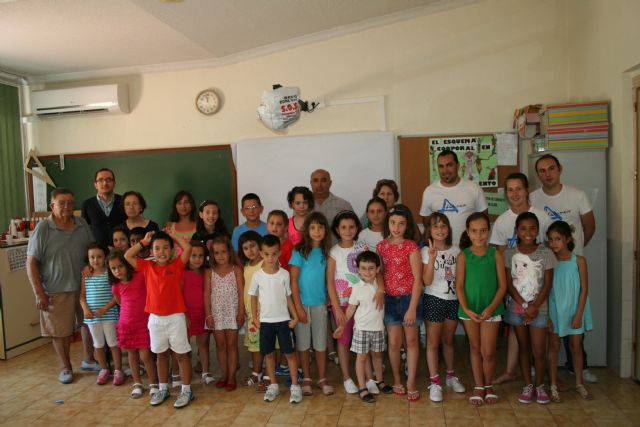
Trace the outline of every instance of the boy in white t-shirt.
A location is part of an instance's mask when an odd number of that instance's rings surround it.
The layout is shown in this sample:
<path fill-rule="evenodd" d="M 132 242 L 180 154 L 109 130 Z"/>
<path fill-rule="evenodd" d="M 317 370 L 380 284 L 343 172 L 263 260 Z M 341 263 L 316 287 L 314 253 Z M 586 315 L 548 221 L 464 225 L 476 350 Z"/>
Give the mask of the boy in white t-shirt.
<path fill-rule="evenodd" d="M 251 307 L 254 325 L 260 330 L 260 352 L 265 357 L 267 374 L 272 380 L 265 393 L 264 400 L 269 402 L 274 401 L 279 394 L 279 388 L 275 371 L 275 343 L 277 338 L 281 353 L 285 355 L 290 369 L 291 380 L 290 403 L 299 403 L 302 399 L 302 390 L 298 383 L 297 368 L 297 362 L 294 351 L 292 331 L 298 320 L 291 294 L 289 273 L 279 266 L 280 246 L 280 239 L 273 235 L 266 235 L 260 245 L 260 252 L 263 261 L 261 269 L 255 272 L 248 292 L 251 297 Z"/>
<path fill-rule="evenodd" d="M 384 310 L 376 308 L 375 296 L 378 291 L 376 277 L 380 270 L 380 257 L 373 251 L 363 251 L 357 255 L 356 262 L 361 281 L 353 285 L 346 314 L 348 320 L 354 317 L 354 329 L 351 347 L 351 351 L 357 353 L 356 366 L 356 372 L 361 400 L 367 403 L 375 403 L 375 397 L 367 390 L 367 382 L 372 378 L 366 378 L 366 365 L 369 353 L 371 353 L 378 389 L 386 394 L 392 393 L 392 388 L 384 383 L 382 363 L 383 353 L 386 347 L 384 327 Z M 334 338 L 339 339 L 345 330 L 344 324 L 335 329 Z"/>

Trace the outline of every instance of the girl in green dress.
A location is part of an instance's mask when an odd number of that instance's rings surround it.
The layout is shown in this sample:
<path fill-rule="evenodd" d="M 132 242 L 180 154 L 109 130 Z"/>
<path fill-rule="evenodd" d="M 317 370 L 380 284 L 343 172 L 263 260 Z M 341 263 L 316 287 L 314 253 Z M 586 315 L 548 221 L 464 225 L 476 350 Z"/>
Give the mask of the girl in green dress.
<path fill-rule="evenodd" d="M 470 215 L 466 221 L 466 230 L 461 237 L 460 244 L 461 252 L 458 256 L 456 270 L 456 285 L 459 303 L 458 316 L 462 321 L 469 339 L 470 347 L 470 358 L 475 385 L 473 395 L 468 401 L 473 405 L 478 406 L 484 403 L 491 404 L 496 403 L 497 397 L 491 385 L 495 367 L 496 340 L 504 308 L 502 301 L 506 291 L 506 276 L 503 255 L 488 243 L 490 225 L 488 216 L 482 211 Z"/>

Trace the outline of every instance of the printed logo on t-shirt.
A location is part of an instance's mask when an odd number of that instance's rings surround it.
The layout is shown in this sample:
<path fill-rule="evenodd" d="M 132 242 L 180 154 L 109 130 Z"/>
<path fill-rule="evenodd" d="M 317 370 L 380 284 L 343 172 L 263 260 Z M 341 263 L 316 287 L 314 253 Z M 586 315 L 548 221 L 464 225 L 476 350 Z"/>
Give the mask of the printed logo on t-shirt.
<path fill-rule="evenodd" d="M 563 217 L 559 213 L 555 211 L 550 207 L 545 205 L 544 208 L 544 210 L 550 218 L 554 221 L 563 220 Z"/>
<path fill-rule="evenodd" d="M 513 236 L 508 239 L 507 240 L 507 247 L 509 248 L 513 248 L 516 246 L 517 242 L 517 234 L 514 230 Z"/>
<path fill-rule="evenodd" d="M 437 212 L 443 213 L 450 212 L 459 213 L 459 212 L 458 208 L 447 199 L 445 198 L 443 202 L 442 208 Z"/>
<path fill-rule="evenodd" d="M 437 271 L 443 268 L 444 272 L 444 279 L 446 282 L 448 288 L 446 294 L 455 294 L 455 267 L 456 257 L 442 253 L 436 258 L 434 265 L 434 270 Z"/>

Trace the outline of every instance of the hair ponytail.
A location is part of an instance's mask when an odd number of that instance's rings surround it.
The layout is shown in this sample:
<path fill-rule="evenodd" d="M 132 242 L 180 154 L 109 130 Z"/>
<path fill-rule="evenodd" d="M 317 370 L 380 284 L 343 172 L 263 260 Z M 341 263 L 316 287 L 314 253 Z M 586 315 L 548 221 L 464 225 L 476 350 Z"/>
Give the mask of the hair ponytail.
<path fill-rule="evenodd" d="M 467 248 L 472 246 L 472 244 L 471 240 L 468 235 L 467 231 L 466 230 L 461 234 L 460 238 L 459 245 L 460 250 L 463 250 Z"/>

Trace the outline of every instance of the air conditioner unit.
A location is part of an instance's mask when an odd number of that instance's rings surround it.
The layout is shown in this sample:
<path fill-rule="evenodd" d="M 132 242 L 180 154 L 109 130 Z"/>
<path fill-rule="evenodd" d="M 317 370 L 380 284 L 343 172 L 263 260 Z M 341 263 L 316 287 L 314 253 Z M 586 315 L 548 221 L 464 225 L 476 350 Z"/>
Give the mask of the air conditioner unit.
<path fill-rule="evenodd" d="M 31 97 L 32 111 L 39 117 L 52 117 L 66 115 L 96 113 L 129 113 L 128 87 L 125 83 L 119 84 L 112 84 L 71 88 L 37 91 L 32 92 Z"/>

